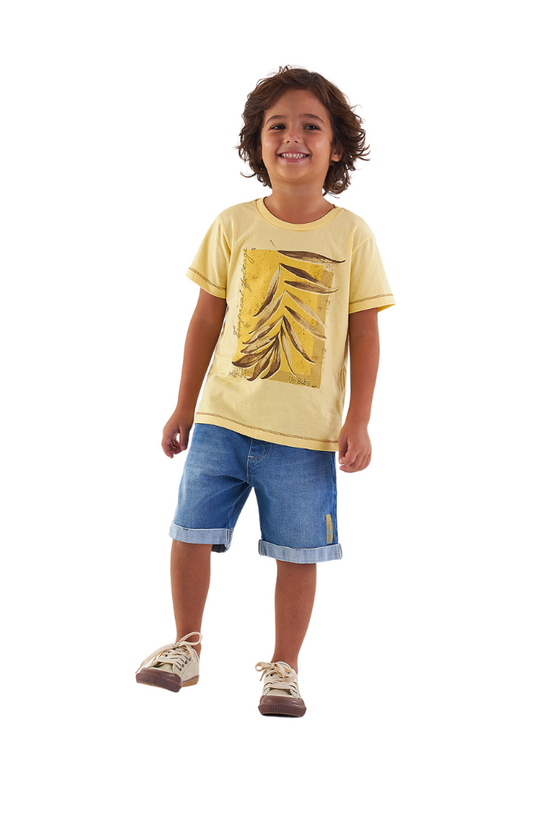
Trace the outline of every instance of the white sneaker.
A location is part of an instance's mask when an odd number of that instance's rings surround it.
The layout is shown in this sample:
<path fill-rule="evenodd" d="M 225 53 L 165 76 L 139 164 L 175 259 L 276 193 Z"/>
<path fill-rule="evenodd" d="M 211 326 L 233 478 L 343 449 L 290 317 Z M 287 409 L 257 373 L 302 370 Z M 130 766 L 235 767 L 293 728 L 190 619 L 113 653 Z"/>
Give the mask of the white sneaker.
<path fill-rule="evenodd" d="M 159 648 L 141 663 L 136 673 L 137 682 L 158 687 L 177 692 L 183 687 L 195 685 L 199 679 L 199 657 L 194 647 L 202 641 L 202 635 L 198 632 L 192 632 L 185 636 L 175 643 Z M 198 636 L 198 640 L 190 643 L 187 639 L 193 636 Z"/>
<path fill-rule="evenodd" d="M 303 716 L 307 710 L 299 691 L 297 674 L 287 663 L 283 662 L 268 663 L 260 662 L 255 667 L 257 671 L 262 671 L 261 680 L 265 679 L 262 696 L 258 707 L 261 715 L 269 715 L 299 717 Z"/>

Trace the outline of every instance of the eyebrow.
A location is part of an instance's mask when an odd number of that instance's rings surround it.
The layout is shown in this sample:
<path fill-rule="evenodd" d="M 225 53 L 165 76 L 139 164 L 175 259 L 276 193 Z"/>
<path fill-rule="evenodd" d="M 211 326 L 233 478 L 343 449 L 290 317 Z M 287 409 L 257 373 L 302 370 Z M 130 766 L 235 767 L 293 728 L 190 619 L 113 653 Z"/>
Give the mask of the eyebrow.
<path fill-rule="evenodd" d="M 309 118 L 315 119 L 321 122 L 321 123 L 325 123 L 324 122 L 321 118 L 316 115 L 310 114 L 304 114 L 303 113 L 302 118 L 306 119 Z M 287 115 L 273 115 L 267 120 L 265 124 L 266 124 L 272 120 L 279 119 L 285 119 Z"/>

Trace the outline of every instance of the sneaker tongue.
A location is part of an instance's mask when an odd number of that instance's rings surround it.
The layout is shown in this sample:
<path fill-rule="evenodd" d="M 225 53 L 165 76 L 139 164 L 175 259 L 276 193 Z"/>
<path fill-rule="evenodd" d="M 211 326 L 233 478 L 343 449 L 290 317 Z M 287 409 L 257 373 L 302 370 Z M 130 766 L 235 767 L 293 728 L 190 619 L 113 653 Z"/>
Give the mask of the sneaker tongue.
<path fill-rule="evenodd" d="M 168 672 L 173 672 L 173 668 L 171 664 L 165 663 L 157 663 L 157 668 L 163 671 Z"/>

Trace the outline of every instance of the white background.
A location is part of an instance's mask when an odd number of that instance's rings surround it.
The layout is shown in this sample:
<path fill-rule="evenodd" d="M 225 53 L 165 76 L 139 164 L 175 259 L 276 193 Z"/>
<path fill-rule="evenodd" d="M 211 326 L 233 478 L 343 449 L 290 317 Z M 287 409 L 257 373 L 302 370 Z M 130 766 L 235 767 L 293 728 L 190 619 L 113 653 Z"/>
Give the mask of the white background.
<path fill-rule="evenodd" d="M 531 819 L 532 722 L 530 473 L 531 107 L 525 4 L 491 2 L 288 4 L 141 2 L 20 2 L 4 5 L 0 21 L 2 204 L 2 429 L 4 481 L 2 525 L 3 729 L 12 799 L 9 818 L 29 818 L 50 810 L 57 818 L 205 817 L 219 811 L 238 818 L 353 816 L 365 820 Z M 239 523 L 229 555 L 213 557 L 213 579 L 205 617 L 201 685 L 176 695 L 135 684 L 134 671 L 145 655 L 174 638 L 168 571 L 170 541 L 167 535 L 183 464 L 160 451 L 161 430 L 176 403 L 183 339 L 198 289 L 183 276 L 205 231 L 220 209 L 268 193 L 254 180 L 243 179 L 236 146 L 244 101 L 258 80 L 286 63 L 317 70 L 343 89 L 364 119 L 372 154 L 337 203 L 360 214 L 375 232 L 398 305 L 380 315 L 382 358 L 371 428 L 375 456 L 367 472 L 339 477 L 340 533 L 344 560 L 320 567 L 316 608 L 300 661 L 300 683 L 309 710 L 302 721 L 263 719 L 257 709 L 261 686 L 253 665 L 272 653 L 274 562 L 257 556 L 258 520 L 252 497 Z"/>

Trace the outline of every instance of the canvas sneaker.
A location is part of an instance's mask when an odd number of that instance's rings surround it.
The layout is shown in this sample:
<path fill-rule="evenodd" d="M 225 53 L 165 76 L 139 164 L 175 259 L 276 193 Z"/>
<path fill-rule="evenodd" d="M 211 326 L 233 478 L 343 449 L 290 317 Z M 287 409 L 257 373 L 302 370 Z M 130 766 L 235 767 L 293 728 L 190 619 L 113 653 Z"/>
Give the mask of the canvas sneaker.
<path fill-rule="evenodd" d="M 306 707 L 300 695 L 298 684 L 298 677 L 295 671 L 285 662 L 266 663 L 261 662 L 256 665 L 256 671 L 262 671 L 261 680 L 265 680 L 263 690 L 258 709 L 262 715 L 273 715 L 278 716 L 301 717 L 306 713 Z"/>
<path fill-rule="evenodd" d="M 202 641 L 202 635 L 198 632 L 192 632 L 185 636 L 175 643 L 164 646 L 154 652 L 141 663 L 136 673 L 136 682 L 154 686 L 177 692 L 183 687 L 195 685 L 199 679 L 199 657 L 194 647 Z M 197 640 L 192 642 L 187 639 L 197 635 Z"/>

